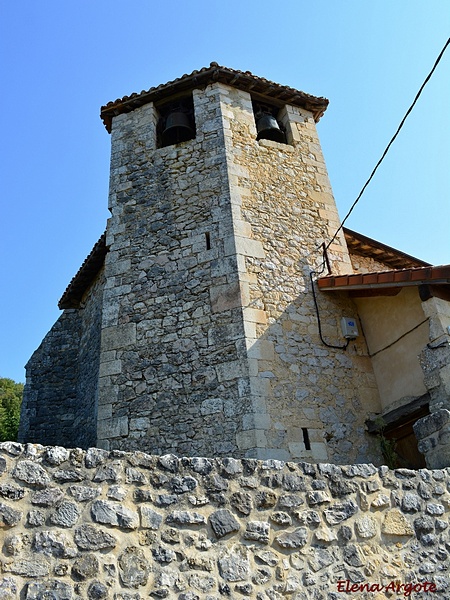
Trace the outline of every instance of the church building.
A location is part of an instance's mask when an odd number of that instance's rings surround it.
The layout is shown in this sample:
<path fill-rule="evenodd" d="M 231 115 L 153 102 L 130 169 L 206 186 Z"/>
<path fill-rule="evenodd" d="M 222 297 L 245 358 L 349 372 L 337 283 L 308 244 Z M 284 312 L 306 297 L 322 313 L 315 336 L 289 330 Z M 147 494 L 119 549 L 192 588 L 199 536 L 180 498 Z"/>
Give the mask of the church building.
<path fill-rule="evenodd" d="M 226 456 L 345 464 L 386 461 L 387 447 L 398 467 L 450 466 L 450 265 L 436 267 L 341 226 L 315 127 L 329 101 L 256 76 L 214 64 L 162 85 L 113 101 L 102 107 L 101 116 L 111 137 L 110 214 L 105 230 L 58 303 L 63 312 L 28 363 L 19 437 L 22 442 L 112 449 L 184 456 Z"/>

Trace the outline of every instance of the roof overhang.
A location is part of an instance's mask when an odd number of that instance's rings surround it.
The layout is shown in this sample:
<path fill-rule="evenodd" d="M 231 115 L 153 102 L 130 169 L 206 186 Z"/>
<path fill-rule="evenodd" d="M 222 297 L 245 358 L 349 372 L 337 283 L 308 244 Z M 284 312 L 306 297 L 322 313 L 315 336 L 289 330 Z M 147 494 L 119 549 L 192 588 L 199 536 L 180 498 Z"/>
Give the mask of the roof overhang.
<path fill-rule="evenodd" d="M 111 132 L 111 126 L 113 117 L 123 113 L 128 113 L 139 107 L 151 102 L 157 102 L 175 95 L 216 82 L 223 83 L 253 94 L 262 96 L 276 103 L 298 106 L 311 112 L 317 123 L 325 111 L 329 102 L 326 98 L 313 96 L 293 88 L 275 83 L 264 78 L 258 77 L 248 71 L 244 72 L 227 68 L 212 62 L 209 67 L 200 69 L 169 82 L 139 93 L 135 93 L 113 101 L 102 107 L 100 115 L 108 132 Z"/>
<path fill-rule="evenodd" d="M 344 275 L 329 275 L 318 279 L 318 286 L 321 291 L 330 291 L 353 292 L 353 295 L 377 295 L 394 294 L 400 291 L 401 288 L 411 286 L 444 286 L 450 290 L 450 265 L 444 265 L 442 266 L 431 266 L 387 271 L 371 273 L 364 273 Z"/>
<path fill-rule="evenodd" d="M 345 238 L 350 254 L 368 257 L 378 261 L 394 269 L 401 269 L 428 266 L 431 264 L 380 242 L 344 227 L 343 230 Z"/>
<path fill-rule="evenodd" d="M 105 257 L 108 250 L 106 243 L 106 231 L 99 239 L 94 246 L 92 250 L 83 263 L 80 268 L 67 287 L 58 304 L 59 309 L 79 308 L 83 297 L 85 293 L 89 288 L 103 266 Z"/>

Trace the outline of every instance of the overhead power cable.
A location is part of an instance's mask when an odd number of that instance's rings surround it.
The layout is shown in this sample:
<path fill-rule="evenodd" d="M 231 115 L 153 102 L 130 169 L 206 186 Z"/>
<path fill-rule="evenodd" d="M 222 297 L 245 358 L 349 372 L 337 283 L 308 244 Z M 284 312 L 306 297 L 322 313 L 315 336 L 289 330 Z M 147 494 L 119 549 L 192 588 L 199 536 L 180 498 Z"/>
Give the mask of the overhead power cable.
<path fill-rule="evenodd" d="M 385 157 L 394 141 L 397 137 L 407 118 L 413 109 L 426 85 L 431 78 L 450 42 L 450 38 L 449 38 L 437 58 L 430 72 L 422 84 L 413 101 L 399 125 L 396 131 L 373 170 L 347 214 L 343 220 L 339 228 L 337 229 L 329 243 L 324 248 L 324 254 L 326 252 L 333 242 L 338 234 L 342 229 L 346 221 L 354 209 Z"/>

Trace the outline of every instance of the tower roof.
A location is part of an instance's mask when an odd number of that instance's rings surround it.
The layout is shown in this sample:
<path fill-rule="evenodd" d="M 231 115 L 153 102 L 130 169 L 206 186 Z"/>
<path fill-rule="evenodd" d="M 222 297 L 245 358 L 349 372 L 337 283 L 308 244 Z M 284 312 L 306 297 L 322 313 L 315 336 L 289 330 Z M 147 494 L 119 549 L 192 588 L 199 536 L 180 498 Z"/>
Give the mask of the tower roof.
<path fill-rule="evenodd" d="M 100 115 L 108 132 L 111 131 L 112 118 L 120 114 L 129 112 L 148 103 L 158 101 L 162 99 L 197 87 L 201 87 L 216 82 L 224 83 L 250 93 L 268 98 L 276 102 L 298 106 L 311 112 L 316 122 L 322 117 L 329 103 L 328 99 L 307 94 L 293 88 L 275 83 L 264 78 L 258 77 L 247 71 L 245 72 L 224 67 L 212 62 L 209 67 L 205 67 L 158 86 L 110 102 L 101 108 Z"/>

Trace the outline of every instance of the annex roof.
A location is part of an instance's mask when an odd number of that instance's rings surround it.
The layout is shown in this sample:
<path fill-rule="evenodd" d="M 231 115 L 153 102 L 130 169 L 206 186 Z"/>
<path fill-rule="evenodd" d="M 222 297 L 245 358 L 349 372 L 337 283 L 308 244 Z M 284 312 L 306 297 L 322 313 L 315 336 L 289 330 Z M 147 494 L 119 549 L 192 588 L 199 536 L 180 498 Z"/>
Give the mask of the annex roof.
<path fill-rule="evenodd" d="M 450 285 L 450 265 L 444 265 L 440 266 L 428 266 L 368 273 L 341 275 L 329 275 L 318 279 L 318 286 L 321 291 L 333 291 L 378 290 L 392 288 L 399 288 L 409 286 L 432 285 Z"/>
<path fill-rule="evenodd" d="M 428 266 L 432 265 L 422 260 L 409 255 L 405 253 L 366 236 L 344 227 L 343 230 L 350 254 L 369 257 L 381 262 L 394 269 L 401 269 Z"/>
<path fill-rule="evenodd" d="M 80 308 L 80 303 L 84 294 L 90 286 L 99 272 L 103 265 L 105 256 L 108 251 L 106 244 L 106 233 L 105 231 L 96 243 L 76 274 L 69 283 L 58 304 L 59 309 Z"/>
<path fill-rule="evenodd" d="M 156 102 L 160 100 L 179 93 L 216 82 L 224 83 L 253 94 L 258 94 L 282 103 L 301 107 L 313 113 L 316 123 L 325 112 L 329 102 L 326 98 L 313 96 L 287 86 L 281 85 L 254 75 L 250 71 L 245 72 L 228 68 L 212 62 L 209 66 L 182 76 L 176 79 L 141 92 L 112 101 L 102 107 L 100 115 L 108 132 L 111 132 L 112 118 L 120 114 L 130 112 L 139 107 L 151 102 Z"/>

